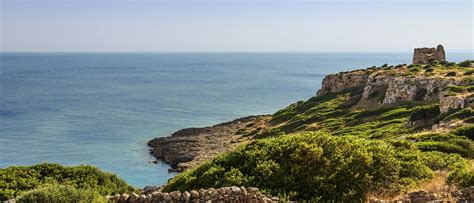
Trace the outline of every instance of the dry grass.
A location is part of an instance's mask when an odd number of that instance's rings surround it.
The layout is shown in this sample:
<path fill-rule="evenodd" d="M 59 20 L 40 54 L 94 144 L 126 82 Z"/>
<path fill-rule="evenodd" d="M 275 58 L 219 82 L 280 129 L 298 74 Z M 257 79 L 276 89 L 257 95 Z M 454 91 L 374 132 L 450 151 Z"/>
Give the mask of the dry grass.
<path fill-rule="evenodd" d="M 442 196 L 444 200 L 448 200 L 450 199 L 449 194 L 457 189 L 453 186 L 449 186 L 447 183 L 448 171 L 436 171 L 433 178 L 424 182 L 423 182 L 416 186 L 411 188 L 404 193 L 396 195 L 397 196 L 392 196 L 377 194 L 370 194 L 367 196 L 381 200 L 389 200 L 389 201 L 398 199 L 408 193 L 423 190 L 427 191 L 429 193 L 436 193 Z"/>
<path fill-rule="evenodd" d="M 454 186 L 449 186 L 446 182 L 448 176 L 448 172 L 446 171 L 437 171 L 435 174 L 433 179 L 423 182 L 417 187 L 416 187 L 409 191 L 417 191 L 421 189 L 425 190 L 428 192 L 433 193 L 444 194 L 448 194 L 456 189 Z"/>

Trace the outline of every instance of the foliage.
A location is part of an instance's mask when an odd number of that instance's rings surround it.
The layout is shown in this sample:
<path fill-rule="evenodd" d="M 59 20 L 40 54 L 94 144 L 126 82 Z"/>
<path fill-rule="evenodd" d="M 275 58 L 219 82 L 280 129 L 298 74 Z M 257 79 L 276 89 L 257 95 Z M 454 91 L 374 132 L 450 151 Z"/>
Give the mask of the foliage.
<path fill-rule="evenodd" d="M 434 105 L 424 106 L 420 106 L 414 109 L 414 110 L 410 115 L 409 121 L 425 120 L 429 120 L 437 117 L 440 113 L 439 105 L 437 104 L 432 104 Z"/>
<path fill-rule="evenodd" d="M 22 192 L 38 188 L 44 184 L 57 182 L 74 187 L 79 189 L 88 188 L 95 190 L 100 194 L 105 195 L 117 193 L 121 193 L 134 190 L 134 188 L 130 186 L 124 181 L 113 174 L 101 171 L 97 167 L 86 165 L 68 167 L 55 164 L 44 163 L 27 167 L 23 166 L 14 166 L 2 169 L 0 169 L 0 200 L 4 200 L 19 196 Z"/>
<path fill-rule="evenodd" d="M 431 170 L 424 165 L 419 152 L 414 148 L 402 148 L 398 149 L 382 141 L 373 141 L 347 136 L 341 137 L 331 136 L 326 133 L 307 132 L 302 134 L 288 135 L 282 137 L 262 139 L 241 147 L 234 151 L 222 155 L 210 162 L 202 165 L 194 170 L 188 171 L 173 178 L 165 187 L 165 191 L 194 189 L 214 187 L 229 186 L 228 177 L 232 177 L 232 182 L 238 182 L 245 186 L 256 186 L 274 195 L 283 194 L 291 194 L 291 199 L 308 199 L 318 198 L 324 200 L 348 201 L 357 199 L 362 200 L 368 192 L 374 192 L 386 194 L 392 194 L 404 187 L 431 176 Z"/>
<path fill-rule="evenodd" d="M 466 60 L 464 61 L 459 63 L 458 65 L 461 67 L 471 67 L 471 61 L 470 60 Z"/>
<path fill-rule="evenodd" d="M 107 201 L 103 195 L 99 194 L 97 190 L 89 189 L 78 189 L 75 187 L 68 185 L 50 184 L 46 184 L 38 188 L 28 191 L 23 194 L 18 198 L 17 202 L 22 203 L 50 202 L 61 203 L 75 202 L 76 203 L 87 203 L 91 202 L 98 203 L 106 203 Z"/>
<path fill-rule="evenodd" d="M 428 68 L 424 71 L 428 73 L 430 72 L 433 72 L 435 70 L 432 68 Z"/>
<path fill-rule="evenodd" d="M 464 136 L 472 140 L 474 140 L 474 124 L 469 125 L 465 126 L 455 129 L 452 133 L 452 134 L 460 136 Z"/>
<path fill-rule="evenodd" d="M 474 70 L 468 70 L 464 72 L 464 75 L 474 75 Z"/>
<path fill-rule="evenodd" d="M 453 77 L 457 75 L 457 73 L 453 71 L 451 72 L 449 72 L 445 75 L 448 77 Z"/>

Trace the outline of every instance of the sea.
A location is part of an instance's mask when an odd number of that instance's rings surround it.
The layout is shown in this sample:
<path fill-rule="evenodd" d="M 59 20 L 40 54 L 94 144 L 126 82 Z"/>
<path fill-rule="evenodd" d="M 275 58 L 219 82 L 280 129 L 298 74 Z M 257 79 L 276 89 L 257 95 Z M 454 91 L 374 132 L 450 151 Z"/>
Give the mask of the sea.
<path fill-rule="evenodd" d="M 0 52 L 0 168 L 19 165 L 29 165 L 46 162 L 70 165 L 91 164 L 118 175 L 134 186 L 164 185 L 176 173 L 168 173 L 169 166 L 164 163 L 152 164 L 153 159 L 146 144 L 152 138 L 166 136 L 181 128 L 207 126 L 249 115 L 270 114 L 294 102 L 312 97 L 320 87 L 323 77 L 328 74 L 386 64 L 393 65 L 411 62 L 412 53 L 211 53 L 150 53 L 135 52 L 129 53 L 101 53 L 88 52 L 82 53 L 30 52 Z M 447 60 L 457 62 L 474 58 L 472 52 L 447 53 Z"/>

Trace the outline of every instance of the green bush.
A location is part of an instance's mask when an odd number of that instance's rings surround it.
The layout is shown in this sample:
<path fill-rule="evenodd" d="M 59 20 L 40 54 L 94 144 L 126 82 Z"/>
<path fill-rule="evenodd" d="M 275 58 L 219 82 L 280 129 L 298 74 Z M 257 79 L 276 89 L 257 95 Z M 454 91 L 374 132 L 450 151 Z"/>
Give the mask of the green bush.
<path fill-rule="evenodd" d="M 435 105 L 423 106 L 417 107 L 411 114 L 409 119 L 410 121 L 425 120 L 430 120 L 436 118 L 440 113 L 439 105 L 437 104 L 433 104 Z"/>
<path fill-rule="evenodd" d="M 468 161 L 467 161 L 457 154 L 451 154 L 435 151 L 431 151 L 429 152 L 424 152 L 422 153 L 422 157 L 424 164 L 433 170 L 438 170 L 449 171 L 464 167 L 468 165 Z"/>
<path fill-rule="evenodd" d="M 449 183 L 447 184 L 453 184 L 460 188 L 462 188 L 469 187 L 474 185 L 474 162 L 471 160 L 466 162 L 466 164 L 458 165 L 449 173 L 447 182 Z"/>
<path fill-rule="evenodd" d="M 456 63 L 454 62 L 450 62 L 446 64 L 446 67 L 450 67 L 456 65 Z"/>
<path fill-rule="evenodd" d="M 389 64 L 384 64 L 380 67 L 387 67 L 388 65 Z"/>
<path fill-rule="evenodd" d="M 435 71 L 434 70 L 433 68 L 429 68 L 424 71 L 428 73 Z"/>
<path fill-rule="evenodd" d="M 472 140 L 474 140 L 474 124 L 470 124 L 472 125 L 469 125 L 461 127 L 458 128 L 453 131 L 452 130 L 452 134 L 454 134 L 460 136 L 464 136 Z"/>
<path fill-rule="evenodd" d="M 18 203 L 45 203 L 49 202 L 60 203 L 67 203 L 71 202 L 78 203 L 106 203 L 107 201 L 98 191 L 91 189 L 78 189 L 72 186 L 67 185 L 51 184 L 46 184 L 39 188 L 28 191 L 24 193 L 16 199 Z"/>
<path fill-rule="evenodd" d="M 470 60 L 466 60 L 464 61 L 459 63 L 458 65 L 461 67 L 471 67 L 471 61 Z"/>
<path fill-rule="evenodd" d="M 0 200 L 5 200 L 13 198 L 25 191 L 32 190 L 45 184 L 58 182 L 62 184 L 73 186 L 79 189 L 86 188 L 94 189 L 102 195 L 113 194 L 134 191 L 134 187 L 130 186 L 124 181 L 113 174 L 101 171 L 97 167 L 85 165 L 66 167 L 59 164 L 53 164 L 45 163 L 27 167 L 23 166 L 16 166 L 0 169 Z"/>
<path fill-rule="evenodd" d="M 382 141 L 371 141 L 348 136 L 341 137 L 331 136 L 325 133 L 308 132 L 300 134 L 281 136 L 277 138 L 269 138 L 256 141 L 220 156 L 211 162 L 204 164 L 197 168 L 183 173 L 170 180 L 163 191 L 184 190 L 215 187 L 229 186 L 234 183 L 240 183 L 245 186 L 255 186 L 273 195 L 290 194 L 292 199 L 312 199 L 344 201 L 364 200 L 366 193 L 392 194 L 400 191 L 403 187 L 431 177 L 431 170 L 425 166 L 420 158 L 420 152 L 414 148 L 406 149 L 396 149 L 392 146 Z"/>
<path fill-rule="evenodd" d="M 455 85 L 450 85 L 445 88 L 444 89 L 445 91 L 449 91 L 459 93 L 464 93 L 466 89 L 466 87 L 465 86 Z"/>
<path fill-rule="evenodd" d="M 465 75 L 473 75 L 474 74 L 474 70 L 467 70 L 469 71 L 465 71 L 464 74 Z"/>
<path fill-rule="evenodd" d="M 457 73 L 455 72 L 449 72 L 445 75 L 448 77 L 453 77 L 457 75 Z"/>

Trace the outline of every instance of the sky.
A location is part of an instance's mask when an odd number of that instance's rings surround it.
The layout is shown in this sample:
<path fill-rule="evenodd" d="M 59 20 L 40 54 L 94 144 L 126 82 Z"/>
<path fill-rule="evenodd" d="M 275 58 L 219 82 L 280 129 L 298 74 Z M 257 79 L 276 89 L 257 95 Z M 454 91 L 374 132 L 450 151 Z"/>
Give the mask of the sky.
<path fill-rule="evenodd" d="M 40 0 L 0 0 L 1 16 L 1 32 L 0 51 L 51 51 L 55 52 L 68 51 L 135 51 L 139 52 L 158 51 L 182 52 L 233 51 L 266 52 L 271 51 L 280 52 L 359 51 L 363 52 L 382 51 L 411 51 L 416 47 L 432 47 L 442 43 L 447 50 L 473 50 L 474 18 L 473 0 L 275 0 Z"/>

